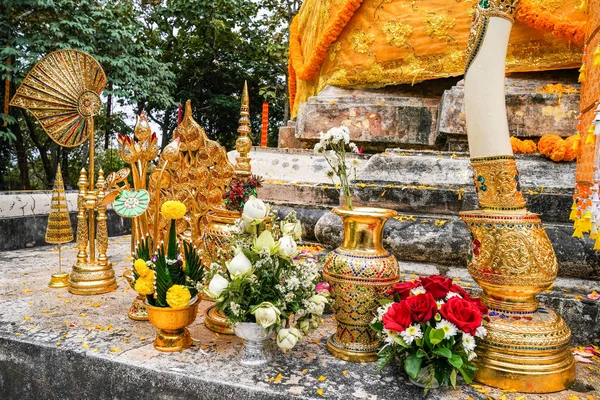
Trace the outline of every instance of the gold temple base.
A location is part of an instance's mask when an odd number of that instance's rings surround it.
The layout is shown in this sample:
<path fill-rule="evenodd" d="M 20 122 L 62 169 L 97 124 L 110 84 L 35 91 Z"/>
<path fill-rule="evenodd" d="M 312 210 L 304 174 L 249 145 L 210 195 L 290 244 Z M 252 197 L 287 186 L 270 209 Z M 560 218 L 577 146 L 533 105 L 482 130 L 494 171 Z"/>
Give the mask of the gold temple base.
<path fill-rule="evenodd" d="M 216 305 L 212 305 L 207 309 L 204 322 L 206 327 L 211 330 L 223 334 L 227 334 L 231 335 L 235 333 L 229 324 L 227 324 L 225 315 L 219 310 L 216 307 Z"/>
<path fill-rule="evenodd" d="M 69 286 L 69 274 L 67 273 L 57 273 L 51 275 L 51 279 L 49 285 L 47 285 L 51 288 L 64 288 Z"/>
<path fill-rule="evenodd" d="M 69 287 L 69 292 L 78 295 L 92 295 L 106 293 L 117 289 L 117 284 L 114 272 L 112 268 L 112 262 L 104 266 L 98 264 L 82 263 L 74 265 L 70 276 Z"/>
<path fill-rule="evenodd" d="M 335 335 L 332 335 L 327 342 L 327 350 L 335 357 L 346 361 L 355 362 L 374 362 L 378 360 L 377 350 L 371 351 L 359 351 L 350 349 L 343 346 L 335 342 Z"/>
<path fill-rule="evenodd" d="M 478 368 L 475 374 L 475 380 L 486 385 L 524 393 L 550 393 L 567 389 L 575 380 L 575 362 L 569 346 L 570 330 L 560 315 L 552 310 L 541 307 L 533 313 L 513 313 L 491 310 L 490 316 L 491 320 L 487 326 L 488 334 L 484 340 L 478 342 L 476 363 Z"/>
<path fill-rule="evenodd" d="M 149 319 L 144 296 L 138 295 L 133 301 L 131 306 L 128 312 L 128 317 L 133 320 L 138 321 L 148 321 Z"/>
<path fill-rule="evenodd" d="M 160 329 L 157 332 L 156 338 L 153 345 L 156 350 L 163 352 L 176 352 L 184 350 L 190 347 L 193 342 L 187 328 L 181 328 L 183 329 L 172 331 L 167 331 Z"/>

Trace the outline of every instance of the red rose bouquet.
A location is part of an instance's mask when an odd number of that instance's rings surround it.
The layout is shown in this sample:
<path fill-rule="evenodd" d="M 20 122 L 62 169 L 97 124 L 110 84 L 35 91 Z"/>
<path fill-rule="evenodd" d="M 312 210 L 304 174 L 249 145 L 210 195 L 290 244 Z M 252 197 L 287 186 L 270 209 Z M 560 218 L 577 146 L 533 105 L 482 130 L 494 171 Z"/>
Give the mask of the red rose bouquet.
<path fill-rule="evenodd" d="M 484 326 L 488 310 L 478 298 L 473 298 L 462 288 L 446 277 L 437 275 L 427 277 L 422 277 L 417 280 L 394 285 L 392 291 L 394 300 L 381 300 L 381 305 L 371 327 L 383 337 L 384 344 L 379 353 L 379 369 L 383 368 L 393 360 L 398 358 L 412 382 L 424 387 L 426 392 L 439 385 L 451 385 L 455 388 L 458 372 L 467 383 L 471 383 L 476 369 L 471 362 L 476 356 L 474 350 L 476 346 L 475 337 L 483 338 L 487 333 Z"/>

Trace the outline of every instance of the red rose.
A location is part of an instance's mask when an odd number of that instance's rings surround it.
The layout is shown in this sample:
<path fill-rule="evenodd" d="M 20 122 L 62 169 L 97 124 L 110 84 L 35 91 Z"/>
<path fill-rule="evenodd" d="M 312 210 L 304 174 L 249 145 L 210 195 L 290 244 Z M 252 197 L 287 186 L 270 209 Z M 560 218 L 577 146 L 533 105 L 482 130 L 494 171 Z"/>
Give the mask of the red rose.
<path fill-rule="evenodd" d="M 407 307 L 404 301 L 398 303 L 394 303 L 388 308 L 387 312 L 383 315 L 382 319 L 385 329 L 393 330 L 399 332 L 403 332 L 411 323 L 411 319 L 410 312 Z"/>
<path fill-rule="evenodd" d="M 414 296 L 411 296 L 402 302 L 405 303 L 410 313 L 411 320 L 418 323 L 421 322 L 427 322 L 435 316 L 437 312 L 437 304 L 433 296 L 429 293 L 425 293 Z"/>
<path fill-rule="evenodd" d="M 471 300 L 471 297 L 468 292 L 467 292 L 461 287 L 457 285 L 453 284 L 450 288 L 450 292 L 453 292 L 459 294 L 462 298 Z"/>
<path fill-rule="evenodd" d="M 477 307 L 482 314 L 483 315 L 487 315 L 489 312 L 488 308 L 486 307 L 480 299 L 481 298 L 469 298 L 469 299 L 473 305 L 474 304 Z"/>
<path fill-rule="evenodd" d="M 444 299 L 450 290 L 450 289 L 453 284 L 451 279 L 443 276 L 437 275 L 432 275 L 428 277 L 421 277 L 420 279 L 421 283 L 425 290 L 429 293 L 436 299 Z"/>
<path fill-rule="evenodd" d="M 475 335 L 476 329 L 482 325 L 482 314 L 478 307 L 470 301 L 456 297 L 452 297 L 441 307 L 440 312 L 443 317 L 455 325 L 461 330 L 472 335 Z"/>
<path fill-rule="evenodd" d="M 393 294 L 398 294 L 400 298 L 400 300 L 405 300 L 410 294 L 410 290 L 411 290 L 419 286 L 420 286 L 420 282 L 414 282 L 410 281 L 408 282 L 404 282 L 397 284 L 395 284 L 391 290 L 392 295 Z"/>

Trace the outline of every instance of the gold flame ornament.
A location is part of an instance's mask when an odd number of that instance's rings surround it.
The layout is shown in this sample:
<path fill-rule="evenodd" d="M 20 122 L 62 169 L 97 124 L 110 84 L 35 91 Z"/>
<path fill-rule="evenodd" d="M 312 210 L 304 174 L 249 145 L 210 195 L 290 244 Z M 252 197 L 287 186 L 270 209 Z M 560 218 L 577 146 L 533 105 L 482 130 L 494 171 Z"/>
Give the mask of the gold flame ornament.
<path fill-rule="evenodd" d="M 25 78 L 11 101 L 11 105 L 29 110 L 33 114 L 47 134 L 59 145 L 67 147 L 75 147 L 89 139 L 89 173 L 82 169 L 79 180 L 77 242 L 77 262 L 73 267 L 70 277 L 69 288 L 70 293 L 90 295 L 108 292 L 116 289 L 117 285 L 112 266 L 107 257 L 108 240 L 106 206 L 103 202 L 106 195 L 103 172 L 101 168 L 96 182 L 94 175 L 94 117 L 99 113 L 101 106 L 101 94 L 106 84 L 106 76 L 100 64 L 89 54 L 74 50 L 61 50 L 50 53 L 34 66 Z"/>

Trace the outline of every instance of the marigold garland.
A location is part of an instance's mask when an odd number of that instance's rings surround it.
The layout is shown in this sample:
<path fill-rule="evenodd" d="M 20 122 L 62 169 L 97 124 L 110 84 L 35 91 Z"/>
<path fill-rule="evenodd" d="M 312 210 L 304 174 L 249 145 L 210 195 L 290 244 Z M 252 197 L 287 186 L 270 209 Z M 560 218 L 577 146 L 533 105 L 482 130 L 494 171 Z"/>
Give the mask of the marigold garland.
<path fill-rule="evenodd" d="M 291 57 L 288 62 L 288 91 L 289 97 L 290 113 L 293 111 L 294 107 L 297 90 L 297 83 L 296 79 L 297 79 L 295 71 L 292 64 Z"/>
<path fill-rule="evenodd" d="M 553 134 L 547 134 L 542 136 L 538 144 L 538 151 L 542 154 L 556 162 L 564 161 L 566 162 L 570 162 L 576 159 L 579 149 L 580 135 L 573 135 L 563 140 L 559 135 Z"/>
<path fill-rule="evenodd" d="M 551 33 L 556 37 L 570 41 L 577 44 L 584 44 L 585 40 L 585 22 L 581 21 L 582 22 L 565 21 L 550 12 L 541 10 L 531 4 L 530 0 L 522 0 L 519 9 L 517 16 L 518 20 L 534 28 L 542 31 Z"/>
<path fill-rule="evenodd" d="M 320 69 L 322 64 L 328 53 L 329 47 L 338 37 L 361 4 L 363 0 L 348 0 L 325 29 L 313 51 L 309 58 L 303 57 L 300 38 L 298 28 L 299 21 L 298 16 L 294 17 L 290 26 L 290 37 L 289 50 L 294 69 L 298 78 L 302 80 L 308 80 L 314 78 Z"/>
<path fill-rule="evenodd" d="M 521 140 L 515 137 L 510 136 L 510 139 L 513 153 L 518 154 L 531 154 L 536 152 L 537 148 L 536 143 L 531 140 Z"/>

